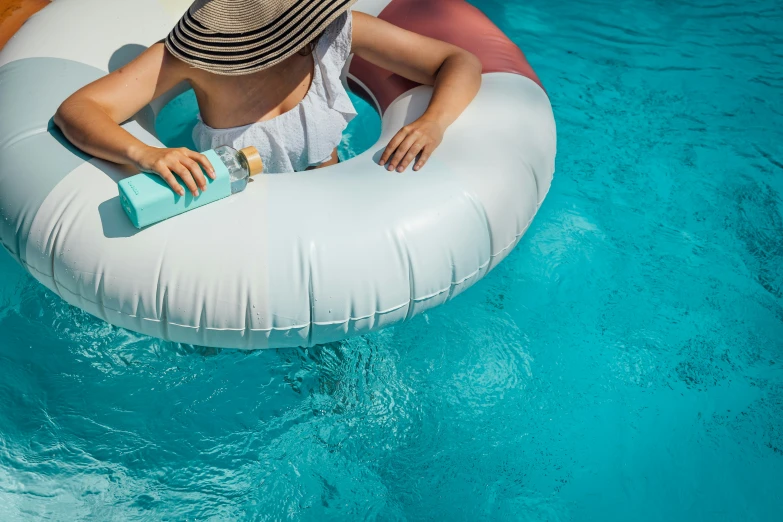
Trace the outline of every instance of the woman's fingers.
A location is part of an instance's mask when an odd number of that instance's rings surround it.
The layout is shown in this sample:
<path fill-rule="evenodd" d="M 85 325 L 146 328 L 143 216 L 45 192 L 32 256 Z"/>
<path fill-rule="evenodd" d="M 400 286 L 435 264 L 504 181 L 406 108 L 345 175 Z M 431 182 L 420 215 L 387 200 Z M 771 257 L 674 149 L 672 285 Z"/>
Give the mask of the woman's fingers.
<path fill-rule="evenodd" d="M 417 171 L 423 167 L 429 158 L 432 151 L 432 147 L 428 144 L 423 147 L 420 153 L 419 159 L 415 164 L 413 170 Z"/>
<path fill-rule="evenodd" d="M 380 165 L 385 165 L 389 160 L 391 156 L 403 142 L 411 133 L 410 129 L 404 126 L 390 141 L 383 153 L 379 162 Z M 387 170 L 393 170 L 391 167 Z"/>
<path fill-rule="evenodd" d="M 197 186 L 190 171 L 181 163 L 179 163 L 171 167 L 171 171 L 175 173 L 185 184 L 191 193 L 194 197 L 198 196 L 198 191 Z"/>
<path fill-rule="evenodd" d="M 409 165 L 413 165 L 413 170 L 418 170 L 422 168 L 443 138 L 443 130 L 437 121 L 419 119 L 401 129 L 388 144 L 381 157 L 380 164 L 387 165 L 387 170 L 392 171 L 403 172 Z"/>
<path fill-rule="evenodd" d="M 410 147 L 400 161 L 397 167 L 397 172 L 402 172 L 407 169 L 410 162 L 414 160 L 424 146 L 424 142 L 420 139 L 410 146 Z"/>
<path fill-rule="evenodd" d="M 178 183 L 175 177 L 168 168 L 164 166 L 157 169 L 157 172 L 161 177 L 171 188 L 174 192 L 181 196 L 185 196 L 185 192 L 181 185 Z"/>
<path fill-rule="evenodd" d="M 140 160 L 140 169 L 156 173 L 170 186 L 173 191 L 181 196 L 185 194 L 185 190 L 182 186 L 183 183 L 195 198 L 199 195 L 199 188 L 201 192 L 206 190 L 208 185 L 202 167 L 213 180 L 214 176 L 214 170 L 208 159 L 203 155 L 185 148 L 171 149 L 163 149 L 149 148 L 148 158 Z M 177 181 L 177 176 L 182 182 Z"/>
<path fill-rule="evenodd" d="M 189 158 L 184 158 L 181 163 L 188 169 L 199 188 L 202 192 L 206 190 L 207 186 L 206 179 L 198 163 L 193 160 Z"/>
<path fill-rule="evenodd" d="M 403 172 L 408 166 L 412 162 L 425 146 L 425 142 L 419 140 L 414 143 L 408 150 L 397 168 L 397 172 Z"/>
<path fill-rule="evenodd" d="M 192 151 L 188 149 L 184 149 L 187 151 L 186 154 L 189 158 L 196 161 L 204 170 L 211 179 L 215 179 L 215 172 L 213 167 L 210 162 L 205 155 Z"/>
<path fill-rule="evenodd" d="M 397 169 L 399 164 L 403 159 L 408 151 L 416 142 L 419 137 L 418 133 L 412 133 L 407 136 L 397 148 L 396 151 L 390 160 L 388 170 L 391 171 Z"/>

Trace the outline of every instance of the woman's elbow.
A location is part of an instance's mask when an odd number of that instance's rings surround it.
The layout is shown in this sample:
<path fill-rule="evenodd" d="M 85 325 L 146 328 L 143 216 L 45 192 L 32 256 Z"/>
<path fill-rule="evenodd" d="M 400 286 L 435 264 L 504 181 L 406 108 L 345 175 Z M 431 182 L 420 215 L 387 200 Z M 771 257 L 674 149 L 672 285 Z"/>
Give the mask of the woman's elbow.
<path fill-rule="evenodd" d="M 64 134 L 69 135 L 81 128 L 84 127 L 85 123 L 91 121 L 89 114 L 95 116 L 92 111 L 93 105 L 90 101 L 79 95 L 79 93 L 75 93 L 60 104 L 53 117 L 53 122 Z"/>
<path fill-rule="evenodd" d="M 54 115 L 53 120 L 54 124 L 59 128 L 62 128 L 64 124 L 63 109 L 63 105 L 61 104 L 58 108 Z"/>
<path fill-rule="evenodd" d="M 483 67 L 480 59 L 474 54 L 468 51 L 464 50 L 462 51 L 463 59 L 468 67 L 476 74 L 480 76 L 482 72 Z"/>
<path fill-rule="evenodd" d="M 464 85 L 473 85 L 477 89 L 481 82 L 482 64 L 479 58 L 474 54 L 466 50 L 459 48 L 455 48 L 445 61 L 442 67 L 449 63 L 448 68 L 456 73 L 458 70 L 460 75 L 464 81 L 470 81 Z"/>
<path fill-rule="evenodd" d="M 60 105 L 54 115 L 53 120 L 54 124 L 62 130 L 67 126 L 71 118 L 70 117 L 73 113 L 72 107 L 74 104 L 71 96 L 64 101 Z"/>

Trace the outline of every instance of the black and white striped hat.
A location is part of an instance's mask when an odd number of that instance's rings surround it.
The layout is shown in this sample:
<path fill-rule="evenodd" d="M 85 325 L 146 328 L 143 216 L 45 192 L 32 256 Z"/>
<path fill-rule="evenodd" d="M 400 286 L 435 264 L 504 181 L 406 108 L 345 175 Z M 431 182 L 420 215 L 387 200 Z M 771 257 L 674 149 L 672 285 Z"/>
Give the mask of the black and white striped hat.
<path fill-rule="evenodd" d="M 323 32 L 328 25 L 351 6 L 357 0 L 196 0 L 165 39 L 165 46 L 172 54 L 189 65 L 221 75 L 242 75 L 268 68 L 287 58 L 302 48 Z"/>

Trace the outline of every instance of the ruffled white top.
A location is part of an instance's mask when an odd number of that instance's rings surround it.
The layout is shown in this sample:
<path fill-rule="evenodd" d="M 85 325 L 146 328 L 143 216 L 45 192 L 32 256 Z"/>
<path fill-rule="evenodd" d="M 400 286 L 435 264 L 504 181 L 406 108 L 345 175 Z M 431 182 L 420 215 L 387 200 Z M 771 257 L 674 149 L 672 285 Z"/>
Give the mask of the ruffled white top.
<path fill-rule="evenodd" d="M 238 127 L 220 129 L 211 127 L 203 122 L 200 115 L 193 131 L 193 140 L 198 149 L 203 151 L 222 145 L 230 145 L 237 149 L 255 145 L 264 161 L 264 173 L 284 173 L 304 170 L 310 166 L 317 166 L 329 160 L 333 151 L 341 140 L 342 134 L 348 123 L 357 113 L 341 81 L 341 73 L 350 54 L 352 33 L 350 12 L 346 12 L 333 21 L 320 37 L 313 52 L 314 72 L 308 92 L 296 107 L 274 118 Z"/>

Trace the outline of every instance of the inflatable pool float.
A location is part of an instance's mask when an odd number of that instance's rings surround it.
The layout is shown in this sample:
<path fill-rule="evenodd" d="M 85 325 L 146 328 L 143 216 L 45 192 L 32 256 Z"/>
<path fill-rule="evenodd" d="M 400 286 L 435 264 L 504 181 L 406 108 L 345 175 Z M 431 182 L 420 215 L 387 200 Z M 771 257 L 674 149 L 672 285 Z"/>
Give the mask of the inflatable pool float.
<path fill-rule="evenodd" d="M 132 226 L 119 204 L 117 182 L 131 172 L 120 166 L 85 155 L 71 146 L 51 123 L 58 105 L 77 88 L 128 62 L 145 47 L 164 37 L 191 2 L 180 0 L 57 0 L 32 17 L 0 53 L 0 240 L 7 251 L 38 280 L 69 303 L 118 326 L 167 340 L 216 347 L 255 348 L 306 346 L 334 341 L 403 321 L 447 301 L 479 280 L 511 251 L 530 224 L 552 181 L 556 145 L 555 125 L 549 100 L 520 50 L 478 10 L 459 0 L 360 0 L 354 7 L 406 28 L 460 45 L 478 55 L 484 66 L 482 86 L 475 100 L 448 130 L 442 144 L 420 172 L 390 173 L 375 162 L 394 132 L 423 113 L 432 91 L 353 57 L 344 76 L 354 91 L 369 98 L 382 115 L 382 135 L 370 150 L 338 165 L 315 171 L 258 177 L 244 192 L 139 231 Z M 171 92 L 123 125 L 146 143 L 159 144 L 154 134 L 155 115 L 177 92 Z"/>

